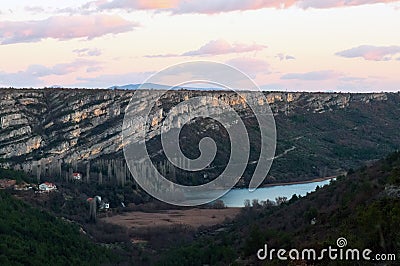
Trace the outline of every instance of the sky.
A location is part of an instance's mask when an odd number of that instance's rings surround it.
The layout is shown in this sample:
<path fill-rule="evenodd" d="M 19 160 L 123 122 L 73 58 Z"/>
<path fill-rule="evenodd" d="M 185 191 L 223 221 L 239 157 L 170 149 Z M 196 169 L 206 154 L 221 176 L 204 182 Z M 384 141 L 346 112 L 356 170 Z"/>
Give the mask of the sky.
<path fill-rule="evenodd" d="M 392 0 L 197 0 L 153 0 L 106 0 L 90 1 L 18 0 L 14 1 L 3 1 L 0 5 L 0 87 L 43 87 L 48 86 L 103 88 L 119 85 L 142 83 L 151 75 L 171 65 L 194 60 L 208 60 L 225 63 L 241 70 L 254 80 L 258 86 L 264 90 L 301 91 L 340 91 L 345 92 L 400 91 L 400 1 Z"/>

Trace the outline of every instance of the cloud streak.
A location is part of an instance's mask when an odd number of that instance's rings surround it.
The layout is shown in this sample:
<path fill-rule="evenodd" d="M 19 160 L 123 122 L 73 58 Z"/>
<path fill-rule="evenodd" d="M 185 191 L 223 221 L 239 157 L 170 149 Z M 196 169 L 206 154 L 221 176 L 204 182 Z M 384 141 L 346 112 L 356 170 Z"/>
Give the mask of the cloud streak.
<path fill-rule="evenodd" d="M 125 9 L 127 8 L 137 10 L 160 9 L 169 9 L 174 8 L 180 4 L 180 0 L 154 0 L 150 1 L 146 0 L 121 0 L 107 1 L 102 0 L 98 1 L 91 2 L 94 3 L 100 9 L 113 9 L 120 8 Z"/>
<path fill-rule="evenodd" d="M 84 57 L 88 56 L 91 57 L 95 56 L 99 56 L 103 53 L 102 52 L 100 49 L 94 48 L 93 49 L 87 48 L 84 48 L 80 49 L 76 49 L 72 51 L 77 54 L 80 57 Z"/>
<path fill-rule="evenodd" d="M 145 81 L 149 76 L 156 72 L 130 72 L 132 73 L 116 74 L 105 74 L 94 77 L 78 77 L 77 79 L 78 83 L 70 85 L 72 86 L 85 87 L 95 87 L 106 88 L 118 85 L 141 83 Z"/>
<path fill-rule="evenodd" d="M 392 60 L 395 55 L 400 53 L 400 46 L 379 46 L 364 45 L 356 47 L 350 49 L 339 52 L 338 51 L 335 55 L 347 58 L 364 58 L 365 60 L 374 61 L 387 61 Z"/>
<path fill-rule="evenodd" d="M 190 51 L 180 54 L 170 54 L 148 55 L 144 57 L 151 58 L 175 57 L 184 56 L 210 56 L 226 54 L 237 53 L 255 52 L 260 51 L 268 47 L 264 45 L 255 44 L 247 45 L 249 44 L 237 43 L 231 44 L 225 40 L 219 39 L 217 40 L 213 40 L 202 46 L 198 49 Z"/>
<path fill-rule="evenodd" d="M 28 66 L 25 70 L 20 71 L 11 73 L 2 71 L 0 71 L 0 85 L 5 86 L 12 84 L 17 87 L 24 86 L 29 86 L 27 87 L 35 86 L 44 84 L 41 78 L 54 75 L 61 76 L 76 72 L 87 67 L 87 71 L 93 68 L 98 67 L 99 63 L 96 61 L 79 59 L 72 62 L 66 63 L 57 64 L 52 66 L 47 66 L 36 64 Z"/>
<path fill-rule="evenodd" d="M 285 55 L 282 53 L 277 54 L 276 56 L 280 61 L 287 60 L 295 60 L 295 57 L 290 55 Z"/>
<path fill-rule="evenodd" d="M 46 10 L 42 7 L 38 6 L 27 6 L 23 9 L 28 12 L 33 13 L 35 14 L 44 12 Z"/>
<path fill-rule="evenodd" d="M 318 0 L 232 0 L 228 1 L 224 0 L 205 0 L 201 1 L 191 0 L 175 0 L 171 1 L 163 0 L 150 1 L 140 0 L 120 0 L 106 1 L 103 0 L 91 2 L 90 6 L 95 5 L 100 10 L 118 9 L 139 10 L 161 10 L 168 11 L 175 14 L 200 13 L 201 14 L 215 14 L 225 12 L 255 10 L 269 8 L 283 9 L 295 6 L 302 9 L 315 8 L 319 9 L 344 7 L 365 5 L 370 4 L 385 3 L 398 2 L 398 0 L 326 0 L 322 1 Z"/>
<path fill-rule="evenodd" d="M 224 40 L 219 40 L 213 40 L 196 50 L 190 51 L 181 55 L 186 56 L 194 56 L 217 55 L 233 53 L 243 53 L 248 52 L 259 51 L 264 49 L 268 46 L 255 44 L 249 45 L 239 43 L 231 44 Z"/>
<path fill-rule="evenodd" d="M 98 15 L 85 16 L 81 15 L 73 16 L 54 16 L 44 20 L 26 21 L 4 21 L 0 22 L 0 40 L 1 44 L 10 44 L 32 42 L 37 42 L 49 38 L 60 40 L 67 40 L 77 38 L 85 38 L 90 39 L 109 34 L 114 34 L 127 32 L 138 26 L 138 24 L 126 20 L 116 15 L 112 15 L 96 14 Z"/>
<path fill-rule="evenodd" d="M 325 0 L 321 1 L 317 0 L 304 0 L 302 1 L 298 1 L 298 6 L 304 9 L 311 8 L 323 9 L 330 8 L 346 7 L 373 4 L 384 3 L 398 2 L 398 0 Z"/>

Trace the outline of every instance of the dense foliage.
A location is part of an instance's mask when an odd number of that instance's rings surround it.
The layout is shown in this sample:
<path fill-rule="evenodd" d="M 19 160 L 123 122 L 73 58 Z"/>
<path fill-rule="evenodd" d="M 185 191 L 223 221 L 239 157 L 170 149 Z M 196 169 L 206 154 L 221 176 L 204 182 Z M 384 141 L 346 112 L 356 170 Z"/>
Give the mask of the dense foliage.
<path fill-rule="evenodd" d="M 346 177 L 342 176 L 328 186 L 323 187 L 301 198 L 295 196 L 288 202 L 276 207 L 262 207 L 261 205 L 245 208 L 236 222 L 227 230 L 219 234 L 205 236 L 185 247 L 174 248 L 165 253 L 163 258 L 159 261 L 159 265 L 228 265 L 233 263 L 238 265 L 263 264 L 256 259 L 256 252 L 266 244 L 271 248 L 284 248 L 288 250 L 292 248 L 313 248 L 320 250 L 329 246 L 336 246 L 336 240 L 340 237 L 345 237 L 350 248 L 371 249 L 374 254 L 395 254 L 397 259 L 400 259 L 400 233 L 398 229 L 400 222 L 400 189 L 399 185 L 400 173 L 400 153 L 396 152 L 385 159 L 376 163 L 372 166 L 363 168 Z M 316 261 L 312 264 L 337 265 L 339 261 Z M 287 265 L 287 262 L 275 260 L 268 262 L 274 265 Z M 396 265 L 396 262 L 388 261 L 385 265 Z M 316 224 L 309 223 L 315 219 Z M 339 263 L 347 265 L 344 261 Z M 354 265 L 350 261 L 348 265 Z"/>
<path fill-rule="evenodd" d="M 5 169 L 0 167 L 0 179 L 14 179 L 18 183 L 25 181 L 23 182 L 28 182 L 32 181 L 32 179 L 28 177 L 28 175 L 22 171 L 16 171 L 8 169 Z"/>
<path fill-rule="evenodd" d="M 6 192 L 0 190 L 0 265 L 93 265 L 110 264 L 113 257 L 112 253 L 106 248 L 100 247 L 93 243 L 85 236 L 81 235 L 78 226 L 55 217 L 43 211 L 31 207 L 10 195 Z"/>

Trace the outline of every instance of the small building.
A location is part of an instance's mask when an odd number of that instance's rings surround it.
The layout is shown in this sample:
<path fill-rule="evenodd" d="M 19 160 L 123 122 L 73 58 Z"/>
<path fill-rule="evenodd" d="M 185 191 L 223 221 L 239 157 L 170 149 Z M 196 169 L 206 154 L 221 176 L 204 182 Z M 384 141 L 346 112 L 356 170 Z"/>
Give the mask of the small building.
<path fill-rule="evenodd" d="M 94 198 L 88 197 L 86 201 L 90 203 L 91 202 L 94 200 L 96 201 L 98 209 L 103 210 L 108 210 L 110 207 L 110 205 L 108 201 L 106 200 L 102 200 L 101 196 L 95 196 Z"/>
<path fill-rule="evenodd" d="M 104 201 L 103 200 L 100 204 L 100 209 L 103 210 L 108 210 L 110 208 L 110 204 L 108 202 Z"/>
<path fill-rule="evenodd" d="M 46 182 L 39 185 L 39 190 L 42 191 L 48 192 L 52 191 L 57 190 L 57 188 L 55 184 L 48 182 Z"/>
<path fill-rule="evenodd" d="M 75 180 L 82 180 L 82 174 L 77 172 L 75 172 L 74 174 L 73 172 L 72 178 Z"/>
<path fill-rule="evenodd" d="M 0 189 L 4 189 L 9 188 L 15 185 L 16 184 L 16 180 L 10 179 L 0 179 Z"/>

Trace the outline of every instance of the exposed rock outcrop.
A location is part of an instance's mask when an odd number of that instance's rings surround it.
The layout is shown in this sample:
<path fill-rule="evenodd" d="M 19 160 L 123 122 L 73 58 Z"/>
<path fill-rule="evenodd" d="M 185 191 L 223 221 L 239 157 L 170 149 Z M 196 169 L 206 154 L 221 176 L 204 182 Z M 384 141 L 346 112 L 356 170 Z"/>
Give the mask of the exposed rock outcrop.
<path fill-rule="evenodd" d="M 133 95 L 133 91 L 103 90 L 42 89 L 0 89 L 0 158 L 6 159 L 12 162 L 20 161 L 27 165 L 39 158 L 46 160 L 57 160 L 61 159 L 67 162 L 92 159 L 105 155 L 112 155 L 121 151 L 123 147 L 121 132 L 125 109 Z M 399 95 L 386 93 L 366 94 L 330 93 L 273 92 L 264 94 L 275 116 L 280 116 L 303 113 L 321 113 L 347 108 L 353 104 L 371 104 L 375 102 L 384 102 L 395 95 L 397 100 Z M 168 114 L 171 106 L 195 96 L 206 95 L 224 102 L 248 114 L 245 98 L 260 105 L 266 104 L 264 100 L 255 98 L 253 93 L 247 91 L 240 96 L 231 92 L 219 91 L 212 92 L 198 91 L 173 91 L 166 94 L 156 107 L 150 119 L 154 132 L 148 136 L 154 137 L 160 125 Z M 139 115 L 152 95 L 149 91 L 148 96 L 135 104 Z M 181 127 L 183 120 L 179 118 L 171 121 L 172 127 Z M 187 110 L 183 106 L 172 111 L 181 114 L 183 119 Z M 145 118 L 138 115 L 138 121 Z"/>

